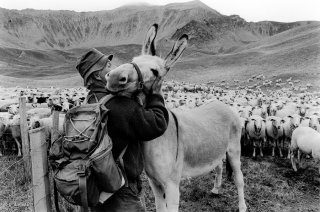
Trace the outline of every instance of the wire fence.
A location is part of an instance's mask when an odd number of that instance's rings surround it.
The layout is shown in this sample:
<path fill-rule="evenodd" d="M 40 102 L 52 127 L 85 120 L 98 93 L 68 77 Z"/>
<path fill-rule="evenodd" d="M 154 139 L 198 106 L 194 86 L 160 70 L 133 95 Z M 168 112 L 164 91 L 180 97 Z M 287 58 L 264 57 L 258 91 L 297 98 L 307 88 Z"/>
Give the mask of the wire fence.
<path fill-rule="evenodd" d="M 49 139 L 43 127 L 29 130 L 28 126 L 25 107 L 25 99 L 19 99 L 20 105 L 20 129 L 17 130 L 18 135 L 22 149 L 23 157 L 17 157 L 16 155 L 20 145 L 17 144 L 17 135 L 10 130 L 11 124 L 9 127 L 2 135 L 0 141 L 0 153 L 3 153 L 0 159 L 0 212 L 31 211 L 37 212 L 48 211 L 55 211 L 51 204 L 53 196 L 53 184 L 52 171 L 49 165 L 47 157 L 51 142 L 53 140 L 60 136 L 57 123 L 59 112 L 54 112 L 56 119 L 52 119 L 54 128 L 51 131 L 52 140 Z M 58 198 L 61 211 L 78 211 L 78 208 L 69 204 L 61 198 Z"/>
<path fill-rule="evenodd" d="M 51 202 L 53 202 L 53 189 L 50 189 L 50 193 L 48 193 L 44 196 L 36 201 L 37 202 L 32 203 L 33 195 L 34 191 L 39 187 L 45 187 L 44 182 L 41 180 L 31 182 L 31 181 L 26 179 L 23 172 L 23 163 L 27 156 L 18 157 L 13 154 L 0 157 L 0 162 L 3 166 L 0 166 L 0 197 L 1 201 L 0 206 L 0 211 L 5 212 L 13 212 L 30 211 L 34 211 L 34 206 L 37 205 L 46 198 L 51 198 Z M 78 211 L 78 207 L 74 206 L 67 202 L 59 196 L 59 206 L 61 211 Z M 53 188 L 53 173 L 51 167 L 48 167 L 47 171 L 38 177 L 39 180 L 45 177 L 49 177 L 50 186 L 48 187 Z M 50 142 L 51 141 L 47 141 L 37 148 L 30 151 L 31 156 L 42 152 L 44 145 L 48 151 Z M 53 206 L 51 211 L 55 211 Z M 24 198 L 18 198 L 24 195 Z"/>

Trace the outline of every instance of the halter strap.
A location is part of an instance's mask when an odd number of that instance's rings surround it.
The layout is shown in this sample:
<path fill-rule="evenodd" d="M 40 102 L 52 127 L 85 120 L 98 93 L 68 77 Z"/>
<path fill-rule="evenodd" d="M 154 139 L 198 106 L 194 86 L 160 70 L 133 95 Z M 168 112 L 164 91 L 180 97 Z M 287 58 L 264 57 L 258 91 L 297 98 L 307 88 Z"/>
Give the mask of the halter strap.
<path fill-rule="evenodd" d="M 129 63 L 132 64 L 134 67 L 138 75 L 138 89 L 139 91 L 143 90 L 144 86 L 144 83 L 141 71 L 137 64 L 133 62 Z"/>
<path fill-rule="evenodd" d="M 137 91 L 140 92 L 145 93 L 143 94 L 148 95 L 150 94 L 150 90 L 148 90 L 144 83 L 141 71 L 137 64 L 133 62 L 129 63 L 132 64 L 134 67 L 138 75 L 138 86 Z M 152 83 L 151 87 L 153 87 L 154 83 L 158 80 L 157 79 L 158 78 L 160 77 L 158 75 L 157 77 L 156 80 Z"/>
<path fill-rule="evenodd" d="M 143 90 L 144 86 L 144 82 L 142 76 L 141 71 L 139 67 L 136 63 L 132 62 L 129 64 L 132 64 L 138 75 L 138 89 L 139 91 Z"/>

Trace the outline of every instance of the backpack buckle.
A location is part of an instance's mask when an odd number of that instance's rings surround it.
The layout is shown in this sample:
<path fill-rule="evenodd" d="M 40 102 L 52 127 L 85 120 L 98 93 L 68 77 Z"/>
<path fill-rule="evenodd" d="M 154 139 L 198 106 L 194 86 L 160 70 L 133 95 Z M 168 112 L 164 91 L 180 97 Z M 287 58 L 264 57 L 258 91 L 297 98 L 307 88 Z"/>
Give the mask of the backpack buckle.
<path fill-rule="evenodd" d="M 77 175 L 81 177 L 82 175 L 82 177 L 87 175 L 86 170 L 86 166 L 84 165 L 80 165 L 78 168 L 78 170 Z"/>

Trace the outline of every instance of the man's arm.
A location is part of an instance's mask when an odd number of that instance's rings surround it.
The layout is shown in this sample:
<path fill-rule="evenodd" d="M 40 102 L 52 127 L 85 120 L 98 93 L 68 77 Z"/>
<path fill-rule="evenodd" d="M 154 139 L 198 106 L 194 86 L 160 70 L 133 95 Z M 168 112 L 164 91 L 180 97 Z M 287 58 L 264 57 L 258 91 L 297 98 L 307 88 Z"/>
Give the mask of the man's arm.
<path fill-rule="evenodd" d="M 141 107 L 137 107 L 129 120 L 130 124 L 133 128 L 134 133 L 137 140 L 143 141 L 147 141 L 152 140 L 162 135 L 166 130 L 168 125 L 169 117 L 168 111 L 165 107 L 164 101 L 163 97 L 159 94 L 150 94 L 147 99 L 147 103 L 145 108 Z"/>

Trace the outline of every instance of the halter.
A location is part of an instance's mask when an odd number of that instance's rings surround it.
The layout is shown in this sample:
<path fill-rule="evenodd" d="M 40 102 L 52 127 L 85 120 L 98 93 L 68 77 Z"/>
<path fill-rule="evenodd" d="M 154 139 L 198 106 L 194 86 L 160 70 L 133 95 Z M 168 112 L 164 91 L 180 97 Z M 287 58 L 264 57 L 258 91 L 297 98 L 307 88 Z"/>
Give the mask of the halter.
<path fill-rule="evenodd" d="M 138 75 L 138 90 L 140 91 L 144 89 L 145 87 L 144 88 L 144 83 L 141 71 L 137 64 L 133 62 L 129 63 L 132 64 L 134 67 Z"/>
<path fill-rule="evenodd" d="M 134 67 L 137 73 L 138 77 L 138 86 L 137 91 L 139 92 L 143 92 L 145 94 L 149 94 L 150 92 L 145 86 L 142 75 L 141 71 L 137 64 L 133 62 L 129 63 L 132 64 Z M 155 80 L 151 86 L 152 87 L 156 80 Z"/>

